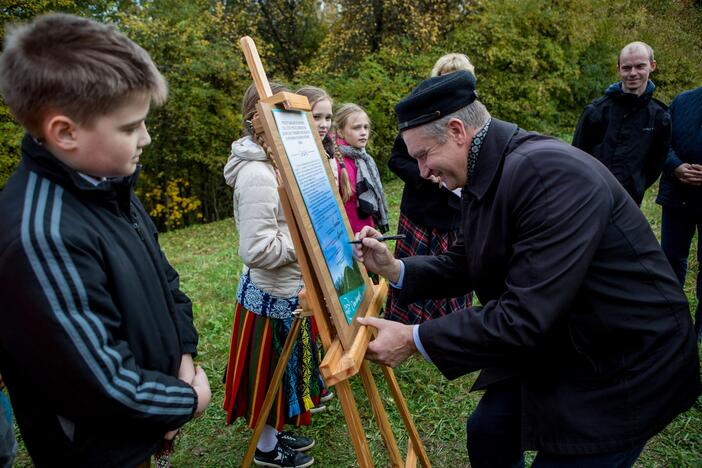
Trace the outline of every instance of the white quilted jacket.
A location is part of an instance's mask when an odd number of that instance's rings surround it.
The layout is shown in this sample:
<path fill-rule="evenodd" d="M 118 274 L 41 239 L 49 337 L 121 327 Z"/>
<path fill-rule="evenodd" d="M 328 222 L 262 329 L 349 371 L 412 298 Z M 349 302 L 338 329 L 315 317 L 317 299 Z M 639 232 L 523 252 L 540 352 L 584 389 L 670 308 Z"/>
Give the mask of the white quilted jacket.
<path fill-rule="evenodd" d="M 278 194 L 275 170 L 260 146 L 247 136 L 232 143 L 232 151 L 224 170 L 224 176 L 228 185 L 234 188 L 233 201 L 234 216 L 240 239 L 239 254 L 246 266 L 250 270 L 251 280 L 260 289 L 277 297 L 289 297 L 297 294 L 302 286 L 302 279 L 293 245 Z"/>

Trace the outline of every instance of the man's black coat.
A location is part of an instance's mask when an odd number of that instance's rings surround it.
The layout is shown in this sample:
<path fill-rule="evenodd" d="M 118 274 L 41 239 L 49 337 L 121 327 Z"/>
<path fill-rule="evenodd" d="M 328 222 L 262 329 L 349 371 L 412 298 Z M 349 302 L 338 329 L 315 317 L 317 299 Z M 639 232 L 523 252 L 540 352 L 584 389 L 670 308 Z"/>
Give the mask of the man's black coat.
<path fill-rule="evenodd" d="M 615 83 L 608 88 L 604 96 L 594 101 L 586 107 L 580 118 L 575 131 L 572 145 L 594 156 L 610 170 L 639 206 L 642 202 L 645 190 L 653 184 L 659 176 L 668 151 L 671 135 L 670 117 L 664 104 L 652 97 L 655 85 L 649 80 L 646 91 L 640 96 L 622 91 L 620 83 Z"/>
<path fill-rule="evenodd" d="M 583 152 L 557 140 L 519 130 L 515 125 L 494 119 L 481 148 L 474 174 L 463 190 L 463 237 L 444 256 L 404 258 L 406 267 L 400 301 L 413 302 L 422 296 L 453 297 L 474 289 L 483 306 L 420 324 L 419 337 L 431 360 L 446 377 L 452 379 L 476 370 L 485 369 L 476 383 L 476 389 L 509 378 L 521 385 L 523 448 L 566 454 L 604 453 L 632 447 L 656 433 L 695 401 L 700 389 L 697 349 L 687 302 L 645 217 L 603 164 Z"/>

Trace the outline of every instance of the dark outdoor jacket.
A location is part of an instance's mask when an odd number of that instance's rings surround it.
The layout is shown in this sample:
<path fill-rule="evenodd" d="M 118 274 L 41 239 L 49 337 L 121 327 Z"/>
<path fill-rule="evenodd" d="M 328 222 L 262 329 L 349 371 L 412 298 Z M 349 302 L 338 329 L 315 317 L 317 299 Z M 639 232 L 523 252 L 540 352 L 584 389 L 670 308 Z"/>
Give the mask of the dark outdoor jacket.
<path fill-rule="evenodd" d="M 510 377 L 521 386 L 523 448 L 566 454 L 604 453 L 633 447 L 656 433 L 694 402 L 700 390 L 697 348 L 687 301 L 645 217 L 607 169 L 588 155 L 560 141 L 518 129 L 515 125 L 493 119 L 480 151 L 473 177 L 463 189 L 463 237 L 445 254 L 434 257 L 411 257 L 403 260 L 406 266 L 400 300 L 409 304 L 424 296 L 453 297 L 474 289 L 483 306 L 431 320 L 419 326 L 420 341 L 434 364 L 449 380 L 479 369 L 485 369 L 476 383 L 476 389 Z"/>
<path fill-rule="evenodd" d="M 670 149 L 664 165 L 659 186 L 659 193 L 656 201 L 663 206 L 682 210 L 688 213 L 698 215 L 702 214 L 702 186 L 697 186 L 681 183 L 672 172 L 683 163 L 688 163 L 702 165 L 702 86 L 696 89 L 684 92 L 675 97 L 670 107 L 672 123 L 672 139 Z"/>
<path fill-rule="evenodd" d="M 654 183 L 660 174 L 662 165 L 666 157 L 670 141 L 670 117 L 664 104 L 652 97 L 655 86 L 649 79 L 646 91 L 641 96 L 621 91 L 621 83 L 612 84 L 606 91 L 604 96 L 594 101 L 585 108 L 577 125 L 572 144 L 595 157 L 608 168 L 636 202 L 640 206 L 646 189 Z"/>
<path fill-rule="evenodd" d="M 400 208 L 402 214 L 415 224 L 427 228 L 435 228 L 442 231 L 449 231 L 458 230 L 460 223 L 460 200 L 458 196 L 430 181 L 421 177 L 417 162 L 408 153 L 407 148 L 402 137 L 398 135 L 394 144 L 388 166 L 392 172 L 399 176 L 405 183 Z"/>
<path fill-rule="evenodd" d="M 178 276 L 159 248 L 155 227 L 131 189 L 137 177 L 115 179 L 95 186 L 59 161 L 28 135 L 22 142 L 23 160 L 0 194 L 0 372 L 7 385 L 24 442 L 36 466 L 136 466 L 156 451 L 164 434 L 190 420 L 198 404 L 195 389 L 176 378 L 183 353 L 196 353 L 197 335 L 192 323 L 192 304 L 179 289 Z"/>

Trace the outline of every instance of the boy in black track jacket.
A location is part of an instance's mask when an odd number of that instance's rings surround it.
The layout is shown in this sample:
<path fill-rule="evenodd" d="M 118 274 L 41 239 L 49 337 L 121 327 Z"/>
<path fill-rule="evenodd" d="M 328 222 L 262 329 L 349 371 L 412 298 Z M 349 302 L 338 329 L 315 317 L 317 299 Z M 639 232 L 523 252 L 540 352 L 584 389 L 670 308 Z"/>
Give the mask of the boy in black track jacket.
<path fill-rule="evenodd" d="M 192 366 L 197 343 L 190 300 L 179 290 L 178 276 L 159 248 L 155 227 L 133 192 L 141 150 L 151 142 L 144 123 L 151 103 L 162 104 L 168 95 L 165 81 L 145 51 L 111 27 L 71 15 L 52 14 L 8 31 L 0 65 L 0 89 L 10 110 L 27 131 L 22 143 L 22 161 L 0 194 L 0 357 L 0 370 L 7 385 L 26 447 L 37 466 L 135 466 L 148 461 L 167 432 L 177 429 L 206 408 L 211 394 L 203 369 Z"/>

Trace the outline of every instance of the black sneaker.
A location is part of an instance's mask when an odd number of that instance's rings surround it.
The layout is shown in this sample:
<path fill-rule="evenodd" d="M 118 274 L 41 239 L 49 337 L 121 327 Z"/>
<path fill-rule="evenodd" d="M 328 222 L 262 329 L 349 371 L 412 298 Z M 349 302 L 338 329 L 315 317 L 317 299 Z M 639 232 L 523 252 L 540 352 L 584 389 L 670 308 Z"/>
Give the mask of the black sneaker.
<path fill-rule="evenodd" d="M 297 436 L 289 432 L 284 431 L 277 434 L 277 438 L 279 442 L 294 450 L 299 452 L 303 452 L 308 450 L 312 448 L 315 444 L 314 439 L 301 436 Z"/>
<path fill-rule="evenodd" d="M 303 468 L 311 466 L 314 462 L 314 458 L 306 454 L 295 451 L 281 443 L 277 443 L 273 451 L 267 452 L 263 452 L 256 448 L 254 459 L 254 463 L 259 466 L 279 468 Z"/>

